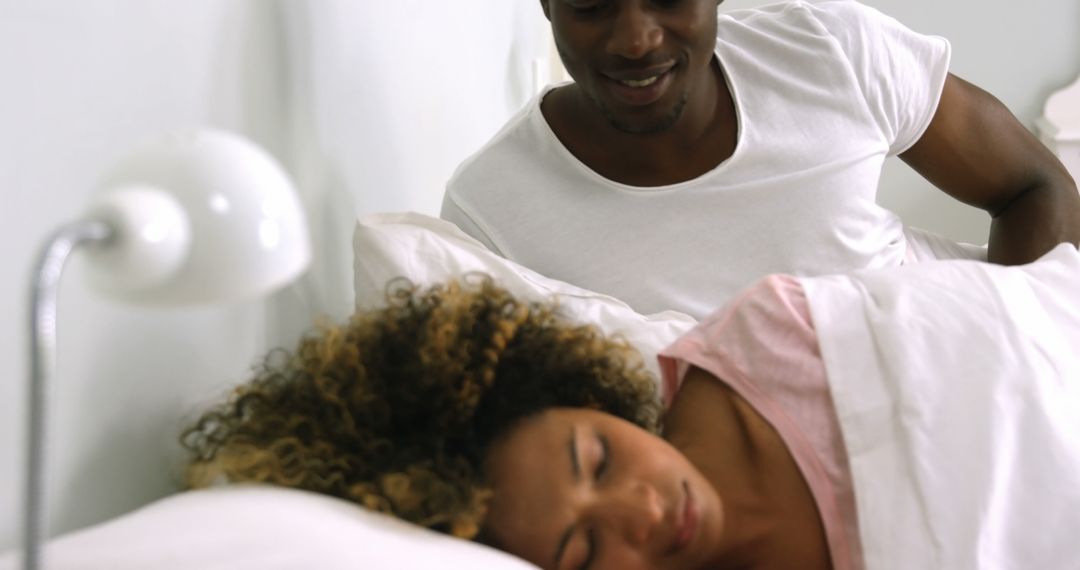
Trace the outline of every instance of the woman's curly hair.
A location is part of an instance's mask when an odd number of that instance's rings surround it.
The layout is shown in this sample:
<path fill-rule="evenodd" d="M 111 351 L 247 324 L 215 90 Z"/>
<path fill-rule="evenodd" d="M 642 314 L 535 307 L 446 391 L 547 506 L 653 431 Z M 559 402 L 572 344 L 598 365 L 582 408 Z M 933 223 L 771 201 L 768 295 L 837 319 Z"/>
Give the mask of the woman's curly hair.
<path fill-rule="evenodd" d="M 474 539 L 482 525 L 490 492 L 482 467 L 488 447 L 518 421 L 550 407 L 586 407 L 608 412 L 655 432 L 659 429 L 660 408 L 652 376 L 642 365 L 641 356 L 624 340 L 606 337 L 595 327 L 575 324 L 561 317 L 556 303 L 520 302 L 485 276 L 475 276 L 422 290 L 402 279 L 390 283 L 386 290 L 387 308 L 355 315 L 345 327 L 324 329 L 301 340 L 295 352 L 272 351 L 249 382 L 235 389 L 227 401 L 207 411 L 181 435 L 182 444 L 194 455 L 186 475 L 189 486 L 202 488 L 217 481 L 269 483 L 332 495 L 455 536 Z"/>

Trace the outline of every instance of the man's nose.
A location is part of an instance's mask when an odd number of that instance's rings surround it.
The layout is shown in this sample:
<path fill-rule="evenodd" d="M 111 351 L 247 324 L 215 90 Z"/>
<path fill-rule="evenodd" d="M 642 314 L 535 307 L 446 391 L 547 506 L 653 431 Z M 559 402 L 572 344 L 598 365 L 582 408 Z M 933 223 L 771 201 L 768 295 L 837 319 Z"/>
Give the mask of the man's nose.
<path fill-rule="evenodd" d="M 621 534 L 630 544 L 640 545 L 647 543 L 655 530 L 664 521 L 664 513 L 661 497 L 652 486 L 639 483 L 631 483 L 610 491 L 601 503 L 601 516 L 614 532 Z"/>
<path fill-rule="evenodd" d="M 620 7 L 613 23 L 607 46 L 608 53 L 630 59 L 640 59 L 661 45 L 663 38 L 663 30 L 654 14 L 640 6 L 633 5 Z"/>

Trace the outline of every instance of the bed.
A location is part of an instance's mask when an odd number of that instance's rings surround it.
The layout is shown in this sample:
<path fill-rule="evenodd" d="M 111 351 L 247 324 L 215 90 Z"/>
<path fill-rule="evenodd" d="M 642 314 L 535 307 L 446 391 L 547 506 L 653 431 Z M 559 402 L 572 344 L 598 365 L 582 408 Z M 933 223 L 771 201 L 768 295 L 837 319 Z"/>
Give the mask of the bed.
<path fill-rule="evenodd" d="M 865 553 L 871 568 L 940 567 L 1018 567 L 1016 561 L 1040 560 L 1038 567 L 1062 567 L 1061 552 L 1073 548 L 1067 534 L 1038 531 L 1043 540 L 1033 540 L 1028 521 L 1039 512 L 1053 513 L 1055 528 L 1080 528 L 1080 383 L 1080 364 L 1073 348 L 1080 340 L 1080 254 L 1065 243 L 1029 270 L 1010 270 L 972 261 L 921 263 L 914 267 L 804 280 L 813 313 L 841 419 L 858 437 L 848 440 L 859 503 Z M 48 569 L 216 568 L 231 569 L 468 567 L 516 570 L 532 566 L 484 546 L 442 536 L 332 498 L 299 491 L 258 486 L 229 486 L 172 495 L 124 515 L 56 538 L 44 550 Z M 628 339 L 649 357 L 696 324 L 692 318 L 674 311 L 642 316 L 617 299 L 553 280 L 498 257 L 447 222 L 413 213 L 368 215 L 357 223 L 353 239 L 355 300 L 359 309 L 379 304 L 384 283 L 401 274 L 420 284 L 483 270 L 519 296 L 534 298 L 557 296 L 566 312 Z M 974 434 L 982 446 L 1009 440 L 1011 430 L 1024 430 L 1055 450 L 1049 461 L 1014 440 L 993 457 L 997 470 L 976 476 L 961 469 L 931 470 L 918 457 L 950 458 L 963 468 L 964 437 L 928 437 L 951 432 L 956 410 L 964 410 L 963 421 L 986 432 Z M 980 257 L 985 250 L 951 243 L 920 232 L 910 232 L 916 258 Z M 923 499 L 965 492 L 987 516 L 974 525 Z M 962 296 L 933 294 L 959 279 L 977 283 L 970 295 L 985 300 L 978 311 L 957 310 L 972 303 Z M 1028 379 L 1039 386 L 1020 406 L 1001 406 L 1002 394 L 1021 393 Z M 938 337 L 963 335 L 976 358 L 950 350 Z M 900 422 L 913 422 L 929 436 L 915 441 L 892 431 Z M 946 386 L 913 383 L 935 369 L 955 380 Z M 989 406 L 944 406 L 960 393 L 983 399 Z M 0 556 L 0 570 L 17 569 L 19 560 L 13 552 Z M 1010 549 L 1010 536 L 1022 536 L 1037 549 Z M 179 457 L 170 457 L 156 472 L 175 472 Z M 902 405 L 889 410 L 886 395 L 903 393 Z M 1053 413 L 1040 418 L 1028 413 L 1037 405 Z M 189 417 L 194 410 L 178 405 L 176 417 Z M 1034 462 L 1034 469 L 1015 469 L 1022 461 Z M 907 470 L 912 477 L 892 477 Z"/>
<path fill-rule="evenodd" d="M 485 547 L 444 537 L 330 498 L 297 491 L 249 486 L 180 493 L 149 501 L 163 489 L 174 489 L 180 457 L 173 448 L 139 456 L 106 452 L 89 463 L 67 461 L 91 478 L 102 473 L 94 466 L 121 459 L 134 475 L 99 486 L 107 502 L 119 504 L 115 513 L 147 500 L 146 505 L 106 521 L 79 520 L 67 525 L 83 527 L 54 538 L 44 551 L 46 569 L 256 569 L 421 568 L 425 567 L 527 569 L 529 565 Z M 694 325 L 691 318 L 675 313 L 640 315 L 618 300 L 555 281 L 490 255 L 466 236 L 434 219 L 410 214 L 382 214 L 361 219 L 355 231 L 355 295 L 359 307 L 376 302 L 383 283 L 391 277 L 404 274 L 421 283 L 470 270 L 488 271 L 521 296 L 560 296 L 570 312 L 624 335 L 646 353 L 654 352 Z M 1057 152 L 1076 177 L 1080 179 L 1080 79 L 1051 98 L 1040 126 L 1043 141 Z M 200 387 L 160 387 L 160 392 L 175 397 L 172 408 L 161 406 L 141 410 L 140 427 L 154 419 L 164 439 L 197 409 L 195 405 L 220 395 Z M 983 252 L 914 232 L 909 235 L 920 258 L 977 257 Z M 332 51 L 338 38 L 332 28 L 315 28 L 317 42 L 309 46 L 332 73 L 338 63 L 354 61 Z M 377 161 L 345 161 L 347 179 L 368 185 Z M 330 98 L 331 109 L 384 113 L 380 100 L 357 106 L 353 97 Z M 841 359 L 848 342 L 866 342 L 866 335 L 849 328 L 850 341 L 839 333 L 830 348 L 835 362 Z M 368 133 L 320 107 L 333 125 L 324 128 L 331 133 Z M 879 502 L 866 507 L 881 510 L 912 506 L 887 488 L 874 494 L 895 499 L 897 504 Z M 1073 522 L 1066 511 L 1057 521 L 1037 520 L 1029 528 L 1058 530 Z M 100 426 L 108 426 L 108 435 L 123 433 L 123 418 L 96 416 Z M 1050 485 L 1063 506 L 1076 493 L 1076 485 Z M 0 570 L 20 568 L 16 552 L 0 552 Z M 889 298 L 888 281 L 859 289 L 878 298 Z M 1080 341 L 1064 332 L 1054 338 L 1069 339 L 1072 344 L 1050 343 L 1054 353 L 1066 352 Z M 286 20 L 303 33 L 311 18 L 299 12 Z M 398 181 L 397 165 L 384 161 L 381 180 Z M 49 499 L 59 503 L 79 502 L 79 488 Z M 150 387 L 124 386 L 133 405 Z M 870 464 L 861 477 L 873 485 L 875 470 L 888 470 L 888 465 Z M 1061 433 L 1068 433 L 1068 398 L 1062 399 Z M 332 7 L 313 12 L 336 22 L 343 20 Z M 3 512 L 14 520 L 19 505 L 4 504 Z M 986 564 L 1008 567 L 1008 559 L 983 558 Z M 913 520 L 926 520 L 919 511 L 901 511 Z M 222 377 L 219 392 L 240 378 Z M 455 123 L 476 122 L 476 114 L 465 114 Z M 990 549 L 976 552 L 983 557 L 1002 556 Z M 880 363 L 862 362 L 858 366 L 872 371 Z M 132 444 L 131 438 L 118 437 L 113 445 Z M 921 551 L 910 544 L 897 544 L 915 554 Z M 1004 465 L 1027 450 L 1017 448 Z M 133 490 L 130 483 L 138 478 L 145 485 Z M 1053 567 L 1080 567 L 1074 560 Z M 873 556 L 888 556 L 888 550 L 870 551 Z M 484 116 L 496 128 L 502 119 Z M 852 383 L 860 376 L 853 368 L 848 377 Z M 500 90 L 488 89 L 492 97 L 502 96 Z M 453 77 L 457 68 L 447 67 L 445 73 Z M 369 52 L 361 48 L 355 55 L 367 57 Z M 356 84 L 367 93 L 367 80 Z M 491 28 L 502 35 L 509 27 Z M 1040 358 L 1035 350 L 1024 358 Z M 429 20 L 445 28 L 439 18 Z M 460 157 L 446 164 L 450 169 Z"/>

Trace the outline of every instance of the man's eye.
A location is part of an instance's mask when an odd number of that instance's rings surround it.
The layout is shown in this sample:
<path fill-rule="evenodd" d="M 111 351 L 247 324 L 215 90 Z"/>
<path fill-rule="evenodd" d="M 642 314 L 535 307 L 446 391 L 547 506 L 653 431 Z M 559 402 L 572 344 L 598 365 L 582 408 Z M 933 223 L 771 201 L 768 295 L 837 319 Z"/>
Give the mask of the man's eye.
<path fill-rule="evenodd" d="M 567 5 L 579 15 L 590 15 L 595 14 L 607 6 L 607 2 L 599 1 L 568 1 Z"/>

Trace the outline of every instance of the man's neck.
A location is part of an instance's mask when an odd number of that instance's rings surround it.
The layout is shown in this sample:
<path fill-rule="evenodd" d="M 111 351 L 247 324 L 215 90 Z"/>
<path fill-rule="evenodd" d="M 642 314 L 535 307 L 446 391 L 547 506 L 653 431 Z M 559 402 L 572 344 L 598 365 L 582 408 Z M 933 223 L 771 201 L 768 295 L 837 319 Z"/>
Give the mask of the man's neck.
<path fill-rule="evenodd" d="M 663 186 L 694 179 L 713 169 L 734 152 L 738 127 L 732 97 L 718 65 L 713 62 L 714 81 L 691 91 L 681 115 L 672 126 L 660 132 L 645 134 L 630 133 L 616 127 L 597 110 L 596 106 L 574 83 L 552 91 L 542 100 L 541 109 L 545 119 L 564 146 L 577 158 L 592 169 L 610 180 L 635 186 Z"/>

